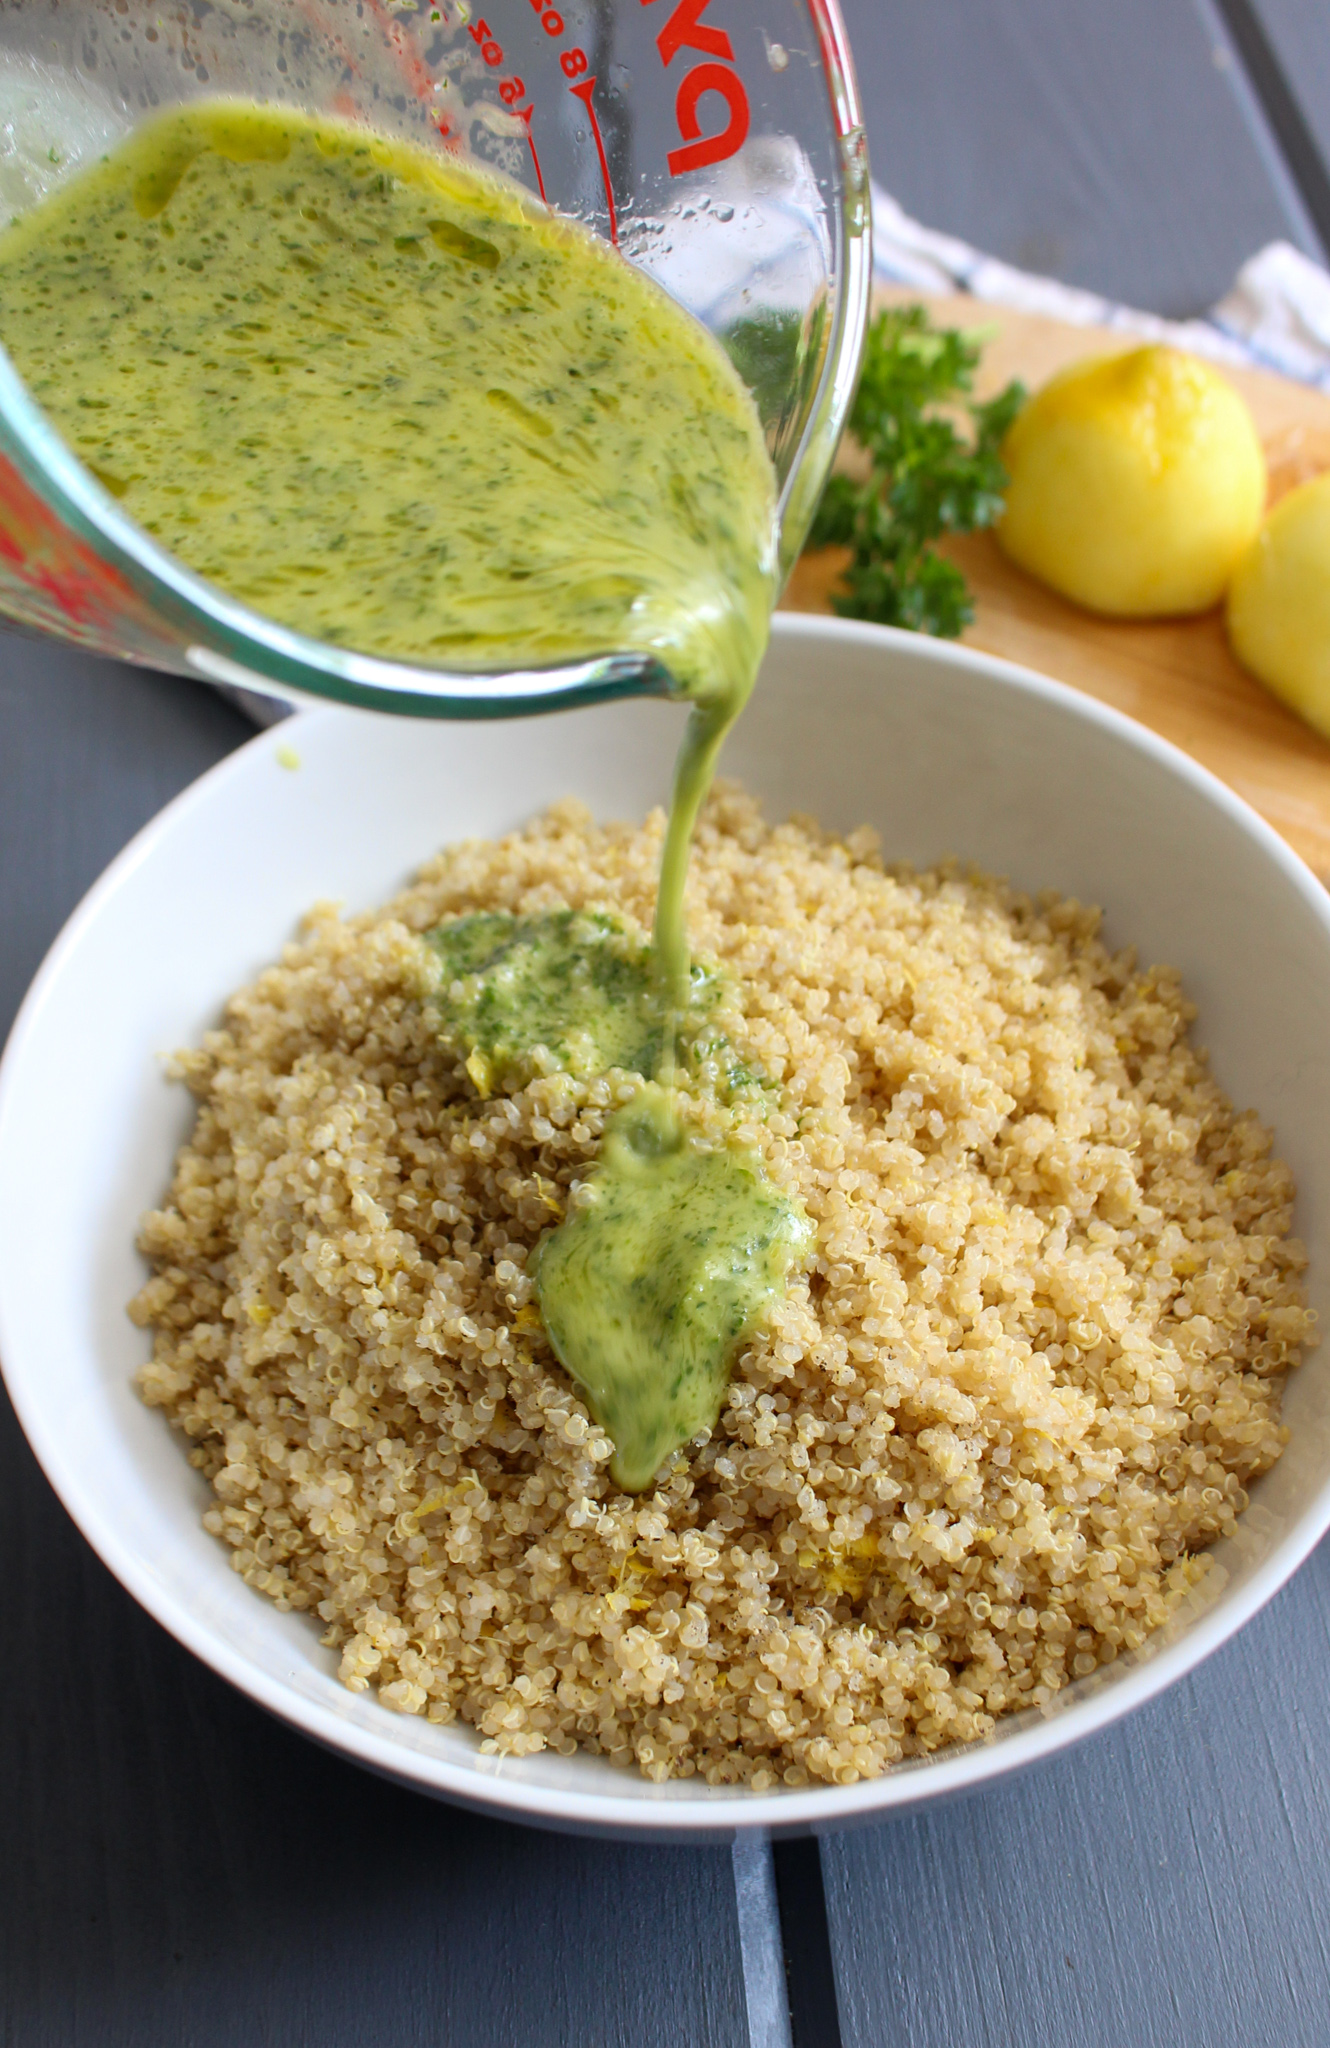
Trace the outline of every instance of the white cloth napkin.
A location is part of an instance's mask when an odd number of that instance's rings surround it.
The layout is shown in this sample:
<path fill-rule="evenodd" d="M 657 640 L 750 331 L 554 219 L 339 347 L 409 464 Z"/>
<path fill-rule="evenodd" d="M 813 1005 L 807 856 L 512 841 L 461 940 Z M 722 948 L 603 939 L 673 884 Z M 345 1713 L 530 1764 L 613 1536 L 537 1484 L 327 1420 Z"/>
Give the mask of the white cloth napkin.
<path fill-rule="evenodd" d="M 1272 242 L 1244 263 L 1228 293 L 1204 316 L 1179 322 L 1121 305 L 1093 293 L 1021 270 L 912 220 L 887 192 L 873 185 L 874 271 L 879 282 L 908 285 L 925 292 L 965 291 L 979 298 L 1086 326 L 1100 325 L 1177 345 L 1227 362 L 1270 369 L 1330 392 L 1330 272 L 1284 241 Z"/>

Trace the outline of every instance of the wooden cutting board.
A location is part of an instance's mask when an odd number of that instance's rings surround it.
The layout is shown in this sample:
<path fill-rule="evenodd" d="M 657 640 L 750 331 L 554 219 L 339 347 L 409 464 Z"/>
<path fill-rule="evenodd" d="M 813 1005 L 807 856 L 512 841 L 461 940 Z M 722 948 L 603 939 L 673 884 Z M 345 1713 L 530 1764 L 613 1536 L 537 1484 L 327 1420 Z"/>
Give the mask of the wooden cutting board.
<path fill-rule="evenodd" d="M 944 549 L 963 569 L 976 601 L 976 621 L 964 636 L 966 644 L 1029 666 L 1113 705 L 1184 748 L 1254 806 L 1328 884 L 1330 880 L 1330 745 L 1295 718 L 1239 667 L 1228 650 L 1219 611 L 1195 619 L 1131 624 L 1098 619 L 1055 595 L 1011 565 L 987 533 L 951 540 Z M 927 300 L 935 320 L 989 331 L 977 388 L 985 397 L 1016 375 L 1033 389 L 1067 362 L 1124 346 L 1120 332 L 1077 327 L 958 296 Z M 1280 378 L 1256 371 L 1232 371 L 1231 376 L 1247 398 L 1266 447 L 1273 498 L 1330 466 L 1330 397 Z M 829 549 L 800 562 L 783 603 L 792 610 L 825 610 L 844 556 Z M 920 296 L 892 291 L 882 301 Z"/>

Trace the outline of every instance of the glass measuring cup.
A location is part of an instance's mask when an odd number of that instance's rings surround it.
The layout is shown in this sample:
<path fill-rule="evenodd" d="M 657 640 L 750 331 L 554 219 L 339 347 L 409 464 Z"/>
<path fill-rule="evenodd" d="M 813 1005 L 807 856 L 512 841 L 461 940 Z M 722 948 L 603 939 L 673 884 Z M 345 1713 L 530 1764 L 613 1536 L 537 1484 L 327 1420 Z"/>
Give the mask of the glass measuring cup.
<path fill-rule="evenodd" d="M 854 392 L 867 314 L 870 268 L 867 160 L 850 57 L 836 0 L 363 0 L 165 0 L 6 0 L 0 12 L 0 209 L 16 215 L 157 107 L 230 93 L 340 115 L 489 166 L 612 240 L 720 338 L 755 394 L 780 486 L 780 559 L 788 569 L 802 544 Z M 58 437 L 0 350 L 0 614 L 26 627 L 133 661 L 239 686 L 435 717 L 506 716 L 624 695 L 669 695 L 673 681 L 658 661 L 609 649 L 574 665 L 499 674 L 413 666 L 331 646 L 274 623 L 195 575 L 136 526 Z"/>

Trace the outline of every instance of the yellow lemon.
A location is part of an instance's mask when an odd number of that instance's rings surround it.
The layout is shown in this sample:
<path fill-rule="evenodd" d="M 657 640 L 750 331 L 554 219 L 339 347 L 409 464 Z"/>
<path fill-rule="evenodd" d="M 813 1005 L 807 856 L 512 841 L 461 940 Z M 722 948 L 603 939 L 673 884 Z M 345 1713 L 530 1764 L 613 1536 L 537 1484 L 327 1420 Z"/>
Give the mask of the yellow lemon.
<path fill-rule="evenodd" d="M 1275 506 L 1234 574 L 1228 598 L 1227 623 L 1232 650 L 1247 669 L 1321 732 L 1330 737 L 1330 477 L 1328 473 L 1292 491 Z"/>
<path fill-rule="evenodd" d="M 1002 453 L 1011 479 L 997 536 L 1008 555 L 1027 571 L 1091 610 L 1124 618 L 1201 612 L 1216 603 L 1259 526 L 1267 487 L 1263 452 L 1247 404 L 1211 364 L 1167 347 L 1150 346 L 1077 364 L 1052 379 L 1024 408 L 1011 428 Z"/>

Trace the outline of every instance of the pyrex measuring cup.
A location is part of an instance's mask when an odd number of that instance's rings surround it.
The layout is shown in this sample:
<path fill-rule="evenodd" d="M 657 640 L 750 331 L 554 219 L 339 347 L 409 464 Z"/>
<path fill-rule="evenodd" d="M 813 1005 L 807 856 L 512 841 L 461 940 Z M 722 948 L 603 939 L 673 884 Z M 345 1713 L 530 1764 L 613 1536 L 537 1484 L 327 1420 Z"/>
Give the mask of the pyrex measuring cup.
<path fill-rule="evenodd" d="M 15 215 L 156 107 L 227 92 L 345 116 L 484 163 L 604 234 L 686 306 L 725 344 L 755 394 L 779 479 L 782 562 L 791 564 L 807 529 L 853 394 L 866 322 L 870 270 L 867 161 L 847 43 L 835 0 L 164 0 L 0 0 L 0 208 Z M 610 650 L 579 664 L 499 675 L 417 667 L 332 647 L 275 624 L 193 574 L 139 529 L 61 441 L 0 351 L 0 613 L 25 626 L 130 660 L 245 686 L 439 717 L 501 716 L 621 695 L 668 693 L 672 680 L 656 661 Z"/>

